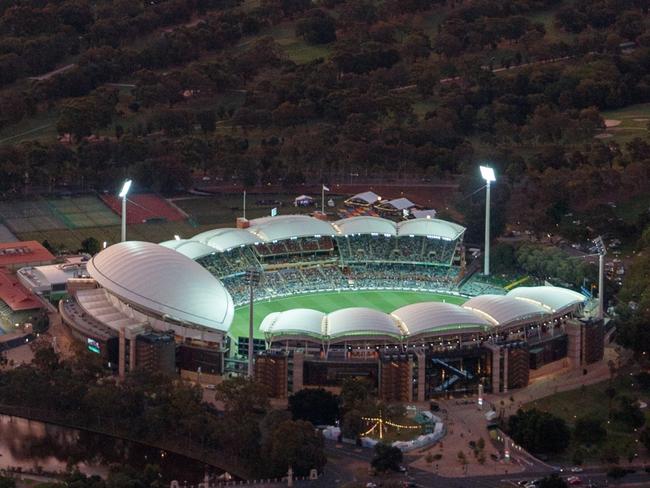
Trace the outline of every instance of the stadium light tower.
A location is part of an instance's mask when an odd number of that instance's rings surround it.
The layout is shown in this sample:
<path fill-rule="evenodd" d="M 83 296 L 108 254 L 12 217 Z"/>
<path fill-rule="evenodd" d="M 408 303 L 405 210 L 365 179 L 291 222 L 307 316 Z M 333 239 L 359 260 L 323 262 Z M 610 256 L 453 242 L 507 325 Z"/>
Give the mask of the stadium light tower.
<path fill-rule="evenodd" d="M 127 196 L 129 191 L 132 184 L 132 180 L 127 179 L 123 184 L 122 188 L 118 196 L 122 199 L 122 209 L 121 232 L 121 242 L 126 242 L 126 208 Z"/>
<path fill-rule="evenodd" d="M 484 265 L 484 275 L 488 276 L 490 273 L 490 193 L 491 183 L 496 181 L 495 173 L 493 168 L 486 166 L 480 166 L 481 177 L 486 181 L 486 200 L 485 223 L 485 232 Z"/>
<path fill-rule="evenodd" d="M 254 354 L 253 339 L 254 333 L 253 312 L 254 288 L 259 284 L 261 277 L 261 271 L 255 268 L 251 268 L 246 271 L 246 276 L 249 286 L 249 325 L 248 348 L 248 369 L 247 373 L 249 378 L 252 378 L 254 374 L 253 368 L 254 364 Z"/>
<path fill-rule="evenodd" d="M 605 294 L 604 272 L 605 258 L 607 252 L 605 244 L 601 235 L 592 241 L 596 247 L 599 258 L 599 269 L 598 292 L 598 313 L 597 318 L 601 320 L 604 318 L 604 312 L 605 302 L 604 298 Z"/>

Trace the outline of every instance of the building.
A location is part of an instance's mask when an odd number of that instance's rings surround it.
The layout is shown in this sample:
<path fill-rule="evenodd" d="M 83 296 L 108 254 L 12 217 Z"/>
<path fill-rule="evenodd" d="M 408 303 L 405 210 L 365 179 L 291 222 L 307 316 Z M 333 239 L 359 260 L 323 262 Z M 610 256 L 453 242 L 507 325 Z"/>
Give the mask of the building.
<path fill-rule="evenodd" d="M 53 302 L 62 299 L 67 293 L 67 283 L 69 279 L 84 278 L 88 277 L 86 269 L 86 263 L 90 257 L 87 256 L 75 256 L 66 258 L 63 263 L 40 266 L 31 266 L 20 268 L 17 272 L 18 279 L 21 283 L 35 294 Z"/>
<path fill-rule="evenodd" d="M 27 323 L 34 325 L 43 318 L 45 311 L 44 304 L 32 293 L 21 284 L 13 273 L 5 268 L 0 268 L 0 329 L 6 331 L 13 330 Z"/>
<path fill-rule="evenodd" d="M 87 261 L 87 273 L 95 287 L 76 288 L 69 299 L 60 301 L 59 308 L 64 323 L 68 325 L 77 339 L 92 346 L 109 361 L 114 368 L 116 364 L 121 375 L 138 364 L 138 351 L 146 357 L 146 364 L 157 361 L 169 371 L 169 347 L 161 338 L 154 341 L 150 333 L 154 332 L 172 337 L 178 346 L 210 351 L 212 355 L 216 354 L 221 368 L 222 354 L 226 347 L 226 334 L 233 317 L 233 302 L 223 285 L 201 266 L 176 251 L 151 243 L 131 241 L 113 245 Z"/>
<path fill-rule="evenodd" d="M 372 206 L 381 200 L 381 197 L 375 193 L 371 191 L 367 191 L 355 195 L 351 197 L 344 201 L 344 204 L 348 206 L 370 207 Z"/>
<path fill-rule="evenodd" d="M 20 242 L 4 242 L 0 243 L 0 266 L 8 269 L 13 270 L 28 266 L 39 266 L 49 264 L 54 262 L 55 258 L 50 252 L 37 241 L 22 241 Z"/>

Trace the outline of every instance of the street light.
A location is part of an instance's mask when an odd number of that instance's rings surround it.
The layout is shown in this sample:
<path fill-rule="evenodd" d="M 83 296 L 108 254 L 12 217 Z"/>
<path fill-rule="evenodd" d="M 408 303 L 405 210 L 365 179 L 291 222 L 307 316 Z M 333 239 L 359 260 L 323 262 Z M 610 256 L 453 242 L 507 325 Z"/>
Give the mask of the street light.
<path fill-rule="evenodd" d="M 490 183 L 496 181 L 496 177 L 493 168 L 485 166 L 480 166 L 481 177 L 486 181 L 486 200 L 485 223 L 485 236 L 484 275 L 487 276 L 490 274 L 490 202 Z"/>
<path fill-rule="evenodd" d="M 121 242 L 126 241 L 126 209 L 127 195 L 129 191 L 133 181 L 129 179 L 125 181 L 119 194 L 119 196 L 122 200 L 122 210 L 121 233 Z"/>

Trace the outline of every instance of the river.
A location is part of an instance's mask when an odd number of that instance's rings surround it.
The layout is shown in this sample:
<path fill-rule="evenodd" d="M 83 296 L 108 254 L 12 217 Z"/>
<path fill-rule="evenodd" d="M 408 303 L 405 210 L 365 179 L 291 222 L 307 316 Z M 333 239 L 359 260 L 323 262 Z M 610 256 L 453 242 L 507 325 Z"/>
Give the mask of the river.
<path fill-rule="evenodd" d="M 77 466 L 80 472 L 89 475 L 95 474 L 106 477 L 112 464 L 127 465 L 139 470 L 148 464 L 156 464 L 160 467 L 163 480 L 167 482 L 176 479 L 181 483 L 194 484 L 203 481 L 205 475 L 218 476 L 222 471 L 189 458 L 136 443 L 94 433 L 4 415 L 0 415 L 0 468 L 18 467 L 33 472 L 41 469 L 45 473 L 54 473 L 66 470 L 68 465 Z"/>

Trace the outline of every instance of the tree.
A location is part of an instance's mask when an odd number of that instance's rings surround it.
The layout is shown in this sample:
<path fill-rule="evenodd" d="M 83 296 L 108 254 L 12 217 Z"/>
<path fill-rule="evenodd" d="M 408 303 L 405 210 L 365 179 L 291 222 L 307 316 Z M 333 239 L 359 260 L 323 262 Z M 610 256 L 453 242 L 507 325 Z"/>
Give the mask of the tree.
<path fill-rule="evenodd" d="M 510 434 L 517 443 L 522 445 L 526 449 L 532 452 L 549 453 L 558 453 L 563 451 L 569 443 L 570 437 L 570 431 L 564 420 L 547 412 L 542 412 L 536 409 L 526 410 L 520 410 L 508 419 L 508 429 Z"/>
<path fill-rule="evenodd" d="M 315 429 L 311 423 L 303 421 L 293 421 L 289 420 L 281 423 L 273 433 L 267 450 L 262 451 L 262 456 L 268 463 L 268 476 L 280 477 L 286 474 L 289 467 L 291 466 L 295 475 L 300 476 L 307 476 L 312 468 L 321 472 L 326 462 L 326 457 L 324 453 L 324 442 L 321 434 Z"/>
<path fill-rule="evenodd" d="M 314 9 L 307 13 L 306 17 L 298 22 L 296 26 L 296 36 L 301 37 L 310 44 L 327 44 L 336 41 L 336 22 L 331 16 L 321 9 Z"/>
<path fill-rule="evenodd" d="M 10 478 L 2 476 L 0 476 L 0 488 L 16 488 L 16 483 L 14 478 Z"/>
<path fill-rule="evenodd" d="M 196 118 L 202 130 L 205 134 L 214 132 L 216 128 L 216 114 L 214 110 L 205 110 L 197 113 Z"/>
<path fill-rule="evenodd" d="M 96 238 L 92 237 L 88 237 L 81 242 L 81 252 L 93 255 L 97 254 L 100 250 L 100 243 Z"/>
<path fill-rule="evenodd" d="M 381 443 L 376 444 L 374 450 L 374 456 L 371 462 L 373 468 L 380 472 L 393 471 L 399 471 L 401 463 L 403 459 L 403 454 L 401 450 L 397 448 L 380 442 Z"/>
<path fill-rule="evenodd" d="M 344 415 L 341 429 L 343 437 L 350 439 L 357 439 L 364 430 L 365 426 L 365 423 L 359 411 L 357 410 L 350 410 Z"/>
<path fill-rule="evenodd" d="M 376 402 L 375 392 L 375 388 L 369 380 L 364 378 L 349 377 L 343 380 L 340 396 L 343 408 L 347 410 L 355 409 L 364 414 L 373 408 Z"/>
<path fill-rule="evenodd" d="M 577 441 L 584 444 L 598 444 L 605 440 L 607 436 L 607 432 L 603 425 L 601 420 L 590 417 L 582 417 L 576 421 L 573 434 Z"/>
<path fill-rule="evenodd" d="M 225 408 L 226 412 L 245 413 L 245 412 L 262 413 L 266 412 L 269 406 L 269 401 L 267 391 L 265 386 L 248 377 L 238 377 L 227 379 L 219 384 L 216 388 L 216 392 L 215 396 L 216 400 L 222 402 Z"/>
<path fill-rule="evenodd" d="M 309 421 L 314 425 L 333 425 L 338 418 L 339 413 L 338 400 L 337 396 L 321 388 L 317 389 L 303 389 L 289 397 L 288 403 L 294 420 L 305 420 Z"/>

